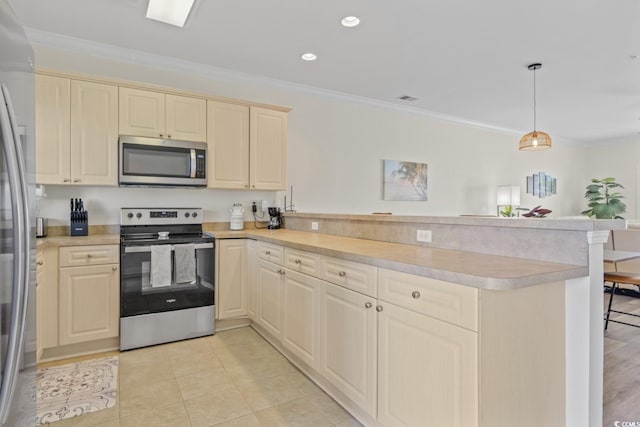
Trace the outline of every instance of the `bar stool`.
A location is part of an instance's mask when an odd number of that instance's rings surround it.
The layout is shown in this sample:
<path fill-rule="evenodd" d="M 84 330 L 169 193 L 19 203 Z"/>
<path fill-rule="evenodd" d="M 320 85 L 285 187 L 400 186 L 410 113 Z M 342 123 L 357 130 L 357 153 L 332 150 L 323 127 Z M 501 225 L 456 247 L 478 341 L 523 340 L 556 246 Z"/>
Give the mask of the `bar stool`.
<path fill-rule="evenodd" d="M 640 325 L 633 324 L 621 321 L 610 319 L 610 313 L 617 313 L 631 316 L 640 317 L 640 315 L 616 310 L 612 310 L 612 302 L 619 283 L 635 285 L 640 287 L 640 274 L 621 272 L 604 272 L 604 282 L 612 282 L 611 294 L 605 318 L 605 330 L 607 330 L 609 321 L 626 325 L 640 328 Z"/>

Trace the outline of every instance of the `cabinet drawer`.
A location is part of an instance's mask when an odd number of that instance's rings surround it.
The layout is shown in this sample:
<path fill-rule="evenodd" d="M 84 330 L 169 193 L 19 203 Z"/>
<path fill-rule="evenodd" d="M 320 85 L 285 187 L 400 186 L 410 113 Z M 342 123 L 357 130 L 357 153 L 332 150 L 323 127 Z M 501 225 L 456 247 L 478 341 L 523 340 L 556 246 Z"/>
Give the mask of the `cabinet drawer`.
<path fill-rule="evenodd" d="M 94 246 L 81 246 L 61 247 L 59 251 L 59 263 L 60 267 L 69 267 L 90 265 L 113 264 L 119 264 L 119 245 L 96 245 Z"/>
<path fill-rule="evenodd" d="M 413 275 L 380 268 L 378 274 L 378 298 L 383 300 L 422 314 L 475 331 L 478 331 L 478 289 L 421 276 Z"/>
<path fill-rule="evenodd" d="M 376 288 L 377 268 L 373 266 L 330 257 L 322 257 L 321 268 L 321 278 L 330 282 L 364 294 L 375 298 L 377 293 Z"/>
<path fill-rule="evenodd" d="M 289 248 L 285 248 L 284 265 L 290 269 L 295 271 L 316 277 L 320 277 L 320 255 L 313 253 Z"/>
<path fill-rule="evenodd" d="M 272 262 L 277 264 L 282 265 L 284 256 L 284 251 L 282 246 L 259 241 L 258 244 L 258 258 L 264 260 Z"/>

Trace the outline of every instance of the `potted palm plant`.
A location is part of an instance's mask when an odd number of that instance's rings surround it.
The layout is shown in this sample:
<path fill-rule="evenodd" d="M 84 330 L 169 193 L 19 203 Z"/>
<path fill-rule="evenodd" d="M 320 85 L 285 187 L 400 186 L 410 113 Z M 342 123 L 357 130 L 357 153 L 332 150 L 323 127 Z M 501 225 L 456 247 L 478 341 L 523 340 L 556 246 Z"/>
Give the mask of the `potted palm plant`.
<path fill-rule="evenodd" d="M 592 183 L 586 187 L 585 197 L 589 201 L 588 208 L 580 214 L 599 219 L 623 219 L 619 214 L 624 213 L 626 209 L 625 204 L 620 200 L 625 196 L 614 190 L 618 188 L 625 189 L 622 185 L 616 182 L 614 177 L 609 177 L 601 179 L 592 179 Z"/>

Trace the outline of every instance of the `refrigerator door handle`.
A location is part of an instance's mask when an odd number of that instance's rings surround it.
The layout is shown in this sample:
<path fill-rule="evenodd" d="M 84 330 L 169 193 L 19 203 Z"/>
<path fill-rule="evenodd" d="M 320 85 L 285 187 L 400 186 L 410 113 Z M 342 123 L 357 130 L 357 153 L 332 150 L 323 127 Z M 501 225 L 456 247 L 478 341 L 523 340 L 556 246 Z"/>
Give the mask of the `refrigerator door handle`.
<path fill-rule="evenodd" d="M 14 267 L 12 297 L 12 305 L 7 348 L 7 354 L 3 369 L 3 374 L 0 392 L 0 421 L 3 425 L 8 417 L 10 404 L 15 390 L 22 349 L 28 292 L 29 266 L 29 238 L 27 192 L 22 151 L 18 141 L 18 136 L 15 120 L 7 87 L 2 84 L 0 92 L 0 130 L 5 143 L 3 147 L 7 161 L 7 171 L 9 187 L 13 197 L 12 212 L 15 224 L 13 231 L 14 253 Z"/>

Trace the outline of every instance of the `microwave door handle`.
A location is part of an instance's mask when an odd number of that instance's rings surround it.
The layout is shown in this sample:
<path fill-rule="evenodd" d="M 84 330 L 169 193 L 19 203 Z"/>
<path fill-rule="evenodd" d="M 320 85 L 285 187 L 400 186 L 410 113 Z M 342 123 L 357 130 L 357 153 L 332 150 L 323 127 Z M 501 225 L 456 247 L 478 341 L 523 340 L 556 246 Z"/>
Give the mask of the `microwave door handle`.
<path fill-rule="evenodd" d="M 190 149 L 191 162 L 190 163 L 191 167 L 190 172 L 190 176 L 191 178 L 195 178 L 196 176 L 196 150 L 194 149 Z"/>

